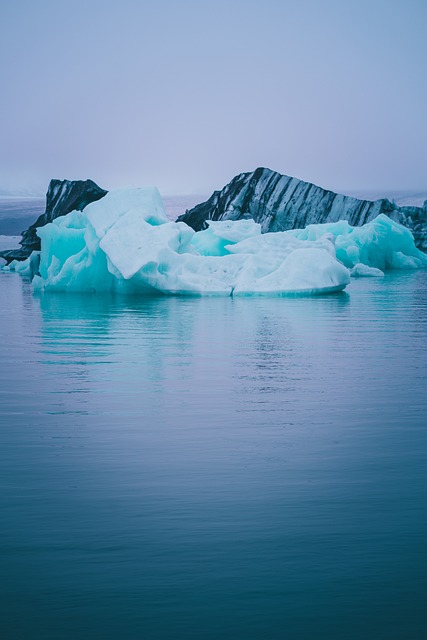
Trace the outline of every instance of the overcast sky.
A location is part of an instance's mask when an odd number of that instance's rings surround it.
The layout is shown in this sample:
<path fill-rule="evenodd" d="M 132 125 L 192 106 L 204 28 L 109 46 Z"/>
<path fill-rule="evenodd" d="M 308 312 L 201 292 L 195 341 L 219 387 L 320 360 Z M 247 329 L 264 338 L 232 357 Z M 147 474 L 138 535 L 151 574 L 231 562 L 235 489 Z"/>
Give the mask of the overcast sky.
<path fill-rule="evenodd" d="M 427 183 L 427 1 L 423 0 L 197 0 L 72 0 L 2 0 L 0 7 L 0 187 L 39 186 L 44 191 L 50 178 L 92 178 L 104 187 L 156 184 L 163 193 L 206 193 L 227 183 L 235 174 L 264 166 L 337 190 L 372 189 L 426 189 Z"/>

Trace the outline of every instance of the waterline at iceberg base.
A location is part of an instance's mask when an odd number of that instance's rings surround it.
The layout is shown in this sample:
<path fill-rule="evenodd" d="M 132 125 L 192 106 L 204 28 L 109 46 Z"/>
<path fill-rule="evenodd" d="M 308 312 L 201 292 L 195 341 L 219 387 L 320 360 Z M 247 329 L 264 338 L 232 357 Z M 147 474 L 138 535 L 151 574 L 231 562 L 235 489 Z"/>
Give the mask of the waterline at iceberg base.
<path fill-rule="evenodd" d="M 310 295 L 341 291 L 350 283 L 350 276 L 377 276 L 387 269 L 413 269 L 427 266 L 427 255 L 415 247 L 412 233 L 383 214 L 361 227 L 351 227 L 347 221 L 314 225 L 292 231 L 261 233 L 261 226 L 252 220 L 209 222 L 208 229 L 197 232 L 183 222 L 171 222 L 167 218 L 159 192 L 153 186 L 136 189 L 118 189 L 109 192 L 101 199 L 86 206 L 84 211 L 73 211 L 38 229 L 41 245 L 39 271 L 32 281 L 36 290 L 92 292 L 104 291 L 146 294 L 220 295 Z M 27 273 L 34 270 L 34 254 L 26 262 L 10 264 L 8 268 Z"/>

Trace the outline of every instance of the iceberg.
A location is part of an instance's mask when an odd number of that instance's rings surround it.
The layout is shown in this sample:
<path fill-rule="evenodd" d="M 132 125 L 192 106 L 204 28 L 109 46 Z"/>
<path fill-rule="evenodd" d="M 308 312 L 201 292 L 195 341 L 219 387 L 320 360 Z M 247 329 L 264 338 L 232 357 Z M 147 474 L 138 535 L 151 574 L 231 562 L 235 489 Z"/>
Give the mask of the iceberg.
<path fill-rule="evenodd" d="M 400 206 L 384 198 L 374 201 L 361 199 L 336 193 L 296 178 L 278 173 L 267 168 L 259 167 L 255 171 L 237 175 L 223 189 L 214 192 L 208 200 L 185 212 L 178 220 L 190 225 L 196 232 L 205 229 L 209 220 L 217 221 L 251 219 L 260 224 L 263 232 L 274 232 L 305 228 L 309 224 L 331 223 L 346 219 L 353 226 L 361 226 L 373 220 L 380 214 L 385 214 L 390 218 L 411 230 L 415 239 L 415 245 L 423 251 L 427 251 L 427 199 L 422 206 Z"/>
<path fill-rule="evenodd" d="M 353 228 L 347 221 L 310 226 L 305 229 L 261 234 L 261 226 L 252 220 L 209 221 L 207 229 L 197 232 L 183 222 L 172 222 L 167 218 L 159 192 L 153 186 L 136 189 L 119 189 L 108 192 L 103 198 L 87 205 L 83 211 L 74 211 L 58 218 L 36 230 L 41 239 L 39 274 L 33 277 L 34 288 L 40 291 L 119 292 L 151 295 L 160 294 L 241 296 L 260 295 L 280 296 L 291 295 L 311 295 L 341 291 L 350 283 L 350 268 L 354 275 L 381 275 L 383 269 L 427 267 L 427 255 L 416 248 L 411 233 L 384 215 L 361 227 Z M 20 269 L 25 272 L 30 266 L 22 263 Z"/>

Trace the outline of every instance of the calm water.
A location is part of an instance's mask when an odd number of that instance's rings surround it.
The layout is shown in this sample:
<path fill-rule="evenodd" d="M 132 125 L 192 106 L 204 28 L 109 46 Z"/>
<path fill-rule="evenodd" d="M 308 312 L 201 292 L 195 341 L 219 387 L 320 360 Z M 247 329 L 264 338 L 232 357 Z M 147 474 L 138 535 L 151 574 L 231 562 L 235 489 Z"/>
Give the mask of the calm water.
<path fill-rule="evenodd" d="M 352 282 L 346 294 L 308 299 L 185 299 L 161 297 L 149 299 L 51 294 L 33 296 L 30 285 L 12 273 L 0 273 L 0 353 L 1 441 L 0 445 L 1 543 L 0 622 L 1 638 L 50 639 L 279 639 L 424 639 L 427 635 L 425 606 L 427 599 L 427 393 L 427 272 L 420 271 Z"/>
<path fill-rule="evenodd" d="M 38 198 L 0 197 L 0 237 L 3 235 L 19 235 L 32 224 L 45 209 L 45 198 Z"/>

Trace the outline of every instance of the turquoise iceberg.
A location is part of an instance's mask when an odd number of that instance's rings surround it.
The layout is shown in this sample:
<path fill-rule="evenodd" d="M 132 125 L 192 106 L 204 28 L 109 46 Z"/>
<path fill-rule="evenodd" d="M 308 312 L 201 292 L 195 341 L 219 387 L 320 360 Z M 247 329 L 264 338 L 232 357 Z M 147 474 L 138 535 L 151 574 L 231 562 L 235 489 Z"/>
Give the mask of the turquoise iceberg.
<path fill-rule="evenodd" d="M 183 222 L 171 222 L 167 218 L 160 195 L 155 187 L 120 189 L 109 192 L 104 198 L 88 205 L 83 212 L 74 211 L 38 229 L 41 242 L 39 273 L 32 281 L 36 290 L 79 291 L 114 291 L 126 293 L 151 294 L 156 293 L 194 295 L 266 295 L 319 294 L 343 290 L 350 281 L 350 268 L 354 275 L 382 275 L 382 270 L 390 268 L 415 268 L 427 266 L 427 255 L 416 249 L 411 232 L 383 215 L 362 227 L 354 228 L 344 221 L 331 224 L 310 225 L 307 229 L 261 234 L 261 226 L 250 220 L 211 222 L 207 230 L 196 232 Z M 21 263 L 20 269 L 23 273 L 30 266 Z"/>

